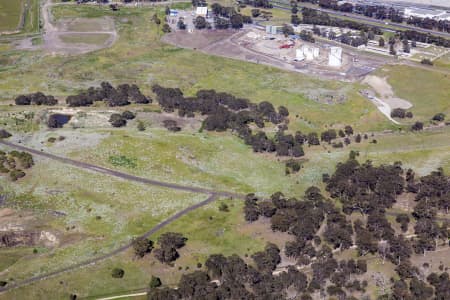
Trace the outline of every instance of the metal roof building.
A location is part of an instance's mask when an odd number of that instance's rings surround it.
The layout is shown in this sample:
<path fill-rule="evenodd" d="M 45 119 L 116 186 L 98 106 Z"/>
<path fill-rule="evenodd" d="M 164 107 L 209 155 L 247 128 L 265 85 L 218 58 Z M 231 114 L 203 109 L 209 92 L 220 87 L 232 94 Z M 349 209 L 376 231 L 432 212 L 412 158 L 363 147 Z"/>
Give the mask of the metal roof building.
<path fill-rule="evenodd" d="M 201 16 L 206 17 L 208 13 L 208 7 L 197 7 L 196 10 L 196 14 L 197 16 Z"/>

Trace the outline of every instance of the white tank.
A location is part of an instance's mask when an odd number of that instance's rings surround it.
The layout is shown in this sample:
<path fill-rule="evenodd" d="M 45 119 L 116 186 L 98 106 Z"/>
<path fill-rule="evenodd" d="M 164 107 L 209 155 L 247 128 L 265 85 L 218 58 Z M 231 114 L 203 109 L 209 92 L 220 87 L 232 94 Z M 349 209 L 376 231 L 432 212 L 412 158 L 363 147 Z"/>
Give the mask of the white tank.
<path fill-rule="evenodd" d="M 305 56 L 306 60 L 308 60 L 309 61 L 314 59 L 314 53 L 312 48 L 306 45 L 305 44 L 302 48 L 304 56 Z"/>
<path fill-rule="evenodd" d="M 314 47 L 313 50 L 313 56 L 314 58 L 318 58 L 320 53 L 320 49 L 316 47 Z"/>
<path fill-rule="evenodd" d="M 336 67 L 340 67 L 342 64 L 342 48 L 340 47 L 330 47 L 329 60 L 329 66 Z"/>
<path fill-rule="evenodd" d="M 303 61 L 305 58 L 303 51 L 303 49 L 299 48 L 301 49 L 296 49 L 296 60 L 301 61 Z"/>

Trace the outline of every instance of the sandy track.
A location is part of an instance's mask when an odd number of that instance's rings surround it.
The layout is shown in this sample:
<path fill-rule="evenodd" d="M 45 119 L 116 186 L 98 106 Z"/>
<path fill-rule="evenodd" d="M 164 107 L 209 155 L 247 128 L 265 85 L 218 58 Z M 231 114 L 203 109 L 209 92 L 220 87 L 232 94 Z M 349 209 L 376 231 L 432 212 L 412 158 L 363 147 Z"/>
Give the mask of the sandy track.
<path fill-rule="evenodd" d="M 42 7 L 42 18 L 44 30 L 42 37 L 43 39 L 43 44 L 38 46 L 33 45 L 30 38 L 29 39 L 25 39 L 18 43 L 17 48 L 24 50 L 35 50 L 42 49 L 49 53 L 56 54 L 82 54 L 110 47 L 115 43 L 118 38 L 118 34 L 114 28 L 114 22 L 111 18 L 85 19 L 72 19 L 55 22 L 52 21 L 51 8 L 57 5 L 74 5 L 74 3 L 52 3 L 51 0 L 46 0 Z M 78 21 L 80 23 L 91 23 L 98 26 L 92 26 L 103 30 L 87 30 L 83 31 L 79 30 L 71 30 L 70 26 L 74 21 Z M 109 38 L 104 41 L 97 44 L 83 43 L 82 38 L 83 36 L 87 37 L 94 35 L 109 35 Z M 80 38 L 80 42 L 72 43 L 64 42 L 63 37 L 73 36 L 77 34 Z"/>

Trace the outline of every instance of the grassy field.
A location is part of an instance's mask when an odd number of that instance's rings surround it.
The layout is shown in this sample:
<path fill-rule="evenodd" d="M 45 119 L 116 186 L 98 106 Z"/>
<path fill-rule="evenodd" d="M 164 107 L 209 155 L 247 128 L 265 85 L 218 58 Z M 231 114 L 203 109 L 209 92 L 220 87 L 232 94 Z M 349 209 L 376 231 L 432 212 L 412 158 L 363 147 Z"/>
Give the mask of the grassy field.
<path fill-rule="evenodd" d="M 145 287 L 147 286 L 151 275 L 159 276 L 165 284 L 172 285 L 176 283 L 182 274 L 198 269 L 197 263 L 203 263 L 208 255 L 216 253 L 222 253 L 229 255 L 236 253 L 243 257 L 247 254 L 251 254 L 262 249 L 266 242 L 247 233 L 243 233 L 241 229 L 247 226 L 242 213 L 242 203 L 231 200 L 222 199 L 183 217 L 156 235 L 151 239 L 156 241 L 157 237 L 163 232 L 170 231 L 182 232 L 188 239 L 187 245 L 180 250 L 180 257 L 173 267 L 163 265 L 156 260 L 153 255 L 149 255 L 142 259 L 135 259 L 131 250 L 96 265 L 87 267 L 71 273 L 62 275 L 27 287 L 14 290 L 5 295 L 0 295 L 0 299 L 43 299 L 48 291 L 52 289 L 52 296 L 56 299 L 66 299 L 70 293 L 76 293 L 79 297 L 93 299 L 99 296 L 113 293 L 124 292 Z M 113 267 L 121 267 L 126 271 L 123 279 L 115 279 L 110 276 Z M 229 212 L 219 212 L 218 205 L 223 202 L 229 206 Z"/>
<path fill-rule="evenodd" d="M 14 1 L 4 0 L 0 0 L 0 32 L 5 31 L 14 31 L 18 28 L 23 10 L 23 6 L 26 0 L 18 0 Z"/>
<path fill-rule="evenodd" d="M 358 95 L 360 84 L 321 80 L 264 66 L 211 56 L 162 44 L 156 27 L 149 21 L 155 10 L 151 8 L 123 8 L 117 13 L 94 6 L 58 7 L 53 11 L 56 18 L 113 16 L 119 33 L 119 40 L 113 47 L 81 56 L 51 56 L 38 52 L 20 52 L 0 45 L 0 89 L 3 102 L 0 108 L 0 124 L 20 137 L 25 145 L 148 178 L 187 185 L 242 193 L 253 192 L 266 196 L 278 191 L 300 198 L 306 188 L 312 185 L 323 187 L 321 174 L 333 172 L 337 162 L 345 160 L 350 150 L 359 150 L 359 161 L 371 160 L 376 164 L 402 161 L 405 168 L 413 167 L 418 175 L 424 175 L 442 166 L 448 175 L 450 171 L 450 129 L 413 133 L 409 132 L 379 133 L 360 144 L 353 143 L 342 149 L 335 149 L 328 145 L 305 147 L 304 168 L 297 174 L 286 176 L 284 162 L 274 155 L 256 154 L 237 137 L 228 132 L 213 133 L 187 129 L 177 133 L 169 132 L 150 120 L 145 132 L 139 132 L 133 122 L 123 129 L 93 128 L 47 130 L 40 117 L 43 108 L 29 107 L 24 113 L 22 107 L 8 106 L 16 94 L 41 91 L 63 97 L 106 80 L 114 83 L 138 83 L 146 94 L 151 95 L 151 85 L 155 83 L 182 88 L 186 95 L 193 95 L 197 90 L 212 88 L 248 98 L 255 102 L 266 100 L 290 108 L 290 129 L 309 131 L 350 124 L 359 132 L 395 129 L 370 103 Z M 15 195 L 8 204 L 19 211 L 32 212 L 38 217 L 40 228 L 56 233 L 61 242 L 58 247 L 41 249 L 35 255 L 29 247 L 0 251 L 0 273 L 0 279 L 19 280 L 88 259 L 117 248 L 177 211 L 203 200 L 206 196 L 169 190 L 123 181 L 36 157 L 36 164 L 24 179 L 13 183 L 0 176 L 0 184 Z M 242 201 L 221 199 L 183 217 L 152 237 L 153 241 L 164 231 L 180 231 L 190 239 L 174 267 L 163 266 L 151 256 L 136 261 L 130 250 L 102 263 L 91 266 L 0 295 L 0 299 L 44 299 L 51 292 L 55 299 L 67 299 L 71 292 L 83 297 L 92 297 L 146 287 L 152 274 L 161 277 L 164 283 L 174 284 L 183 273 L 194 270 L 209 254 L 216 253 L 247 255 L 263 248 L 267 237 L 258 229 L 243 222 Z M 412 112 L 425 122 L 438 112 L 450 113 L 448 104 L 450 83 L 444 74 L 401 66 L 388 66 L 379 71 L 380 75 L 387 76 L 396 93 L 414 104 Z M 343 92 L 347 97 L 347 102 L 328 105 L 309 100 L 306 92 L 317 89 Z M 124 279 L 113 279 L 110 274 L 113 267 L 125 268 Z M 49 136 L 65 136 L 66 140 L 53 144 L 47 142 Z M 219 202 L 227 202 L 230 212 L 218 212 Z M 65 217 L 50 216 L 52 211 L 65 212 Z M 132 110 L 144 110 L 143 106 L 131 106 Z M 87 113 L 107 108 L 88 108 Z M 146 108 L 156 110 L 155 104 Z M 378 143 L 368 143 L 375 138 Z"/>
<path fill-rule="evenodd" d="M 388 77 L 388 81 L 397 96 L 410 101 L 414 106 L 410 109 L 415 117 L 422 121 L 428 121 L 437 113 L 450 114 L 450 78 L 447 74 L 438 72 L 423 70 L 418 71 L 412 67 L 406 66 L 399 65 L 395 66 L 386 66 L 377 72 L 379 75 Z"/>
<path fill-rule="evenodd" d="M 6 273 L 2 274 L 2 278 L 22 279 L 42 272 L 46 272 L 100 255 L 129 242 L 132 237 L 142 234 L 164 219 L 178 211 L 197 202 L 204 200 L 206 196 L 168 190 L 145 185 L 127 182 L 65 166 L 54 162 L 50 163 L 44 160 L 38 160 L 36 164 L 26 178 L 17 183 L 12 183 L 2 176 L 1 181 L 3 188 L 15 195 L 8 201 L 8 206 L 19 211 L 32 211 L 39 221 L 37 227 L 41 230 L 46 230 L 55 234 L 59 240 L 59 245 L 55 248 L 49 248 L 48 251 L 33 257 L 13 262 Z M 54 211 L 64 213 L 61 217 L 51 217 Z"/>
<path fill-rule="evenodd" d="M 68 35 L 65 35 L 61 36 L 62 41 L 66 43 L 81 43 L 97 45 L 102 45 L 110 38 L 110 34 L 72 34 Z"/>
<path fill-rule="evenodd" d="M 194 51 L 175 48 L 161 43 L 157 29 L 149 20 L 154 13 L 154 9 L 146 8 L 140 9 L 122 8 L 117 15 L 107 9 L 86 6 L 74 7 L 56 6 L 53 11 L 56 18 L 64 16 L 79 17 L 95 17 L 107 15 L 114 17 L 120 38 L 112 48 L 99 51 L 80 57 L 56 57 L 44 56 L 40 53 L 26 53 L 14 51 L 5 51 L 0 56 L 7 63 L 0 75 L 0 88 L 3 92 L 1 97 L 8 101 L 19 93 L 39 90 L 62 97 L 107 79 L 115 84 L 127 82 L 139 84 L 145 92 L 151 94 L 150 90 L 151 84 L 158 83 L 171 86 L 180 86 L 188 95 L 202 88 L 213 88 L 249 98 L 255 102 L 267 100 L 277 105 L 286 105 L 291 111 L 291 129 L 301 129 L 308 131 L 320 129 L 333 124 L 351 124 L 362 130 L 374 130 L 392 127 L 379 112 L 357 93 L 358 85 L 311 78 L 305 75 L 292 73 L 269 67 L 235 60 L 204 55 Z M 319 89 L 332 93 L 339 91 L 349 99 L 345 103 L 327 105 L 307 99 L 306 94 Z"/>

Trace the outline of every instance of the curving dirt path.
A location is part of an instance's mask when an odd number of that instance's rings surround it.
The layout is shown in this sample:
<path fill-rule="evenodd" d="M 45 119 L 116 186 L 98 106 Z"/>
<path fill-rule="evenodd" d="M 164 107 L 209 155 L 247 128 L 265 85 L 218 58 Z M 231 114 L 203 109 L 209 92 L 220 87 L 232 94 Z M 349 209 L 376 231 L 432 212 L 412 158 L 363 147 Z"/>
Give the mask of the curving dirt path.
<path fill-rule="evenodd" d="M 55 271 L 25 279 L 25 280 L 9 284 L 4 287 L 0 287 L 0 293 L 1 293 L 20 287 L 24 286 L 59 275 L 63 273 L 72 271 L 79 268 L 91 265 L 95 265 L 96 263 L 114 256 L 127 250 L 133 246 L 131 241 L 126 244 L 108 253 L 98 257 L 63 268 Z M 211 194 L 207 199 L 203 201 L 186 208 L 173 215 L 155 226 L 141 236 L 141 237 L 146 238 L 150 236 L 164 227 L 171 223 L 175 221 L 184 215 L 192 211 L 208 204 L 216 200 L 218 195 L 216 194 Z"/>
<path fill-rule="evenodd" d="M 231 197 L 243 199 L 245 195 L 229 192 L 198 187 L 179 185 L 179 184 L 164 182 L 136 176 L 99 166 L 66 158 L 27 147 L 13 143 L 0 139 L 0 144 L 31 153 L 35 155 L 51 159 L 74 166 L 79 168 L 96 172 L 140 183 L 152 185 L 166 188 L 204 194 L 212 194 L 224 197 Z"/>
<path fill-rule="evenodd" d="M 240 199 L 244 199 L 245 195 L 242 194 L 189 186 L 185 186 L 177 184 L 164 182 L 143 178 L 113 170 L 98 166 L 62 157 L 13 143 L 0 139 L 0 144 L 36 155 L 51 159 L 80 168 L 116 177 L 127 180 L 173 189 L 197 193 L 207 194 L 210 196 L 203 201 L 188 207 L 178 212 L 155 226 L 142 235 L 141 237 L 147 238 L 159 230 L 188 213 L 208 204 L 214 201 L 219 197 L 232 197 Z M 13 289 L 24 286 L 59 275 L 63 273 L 72 271 L 82 267 L 88 266 L 112 257 L 127 250 L 132 246 L 132 242 L 128 243 L 104 255 L 82 262 L 48 273 L 26 279 L 22 281 L 10 284 L 4 287 L 0 287 L 0 293 L 6 292 Z M 397 213 L 391 212 L 386 212 L 387 215 L 397 215 Z M 448 218 L 440 218 L 435 218 L 442 221 L 449 220 Z"/>

